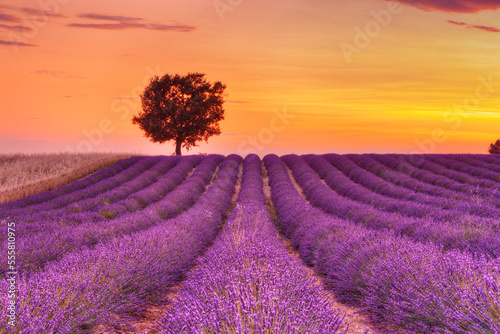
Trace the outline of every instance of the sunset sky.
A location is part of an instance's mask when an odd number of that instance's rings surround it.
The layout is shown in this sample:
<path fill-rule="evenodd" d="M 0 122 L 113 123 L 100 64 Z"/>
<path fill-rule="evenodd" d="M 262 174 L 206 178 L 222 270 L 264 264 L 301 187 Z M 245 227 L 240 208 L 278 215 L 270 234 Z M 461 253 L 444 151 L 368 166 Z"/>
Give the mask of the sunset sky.
<path fill-rule="evenodd" d="M 324 153 L 328 152 L 487 153 L 488 145 L 500 137 L 500 0 L 350 0 L 148 0 L 144 1 L 46 0 L 34 1 L 0 0 L 1 115 L 0 122 L 0 152 L 121 151 L 144 154 L 172 154 L 174 143 L 151 144 L 131 119 L 140 109 L 139 95 L 153 74 L 203 72 L 209 81 L 222 81 L 227 85 L 226 118 L 221 124 L 222 133 L 188 153 L 248 154 Z"/>

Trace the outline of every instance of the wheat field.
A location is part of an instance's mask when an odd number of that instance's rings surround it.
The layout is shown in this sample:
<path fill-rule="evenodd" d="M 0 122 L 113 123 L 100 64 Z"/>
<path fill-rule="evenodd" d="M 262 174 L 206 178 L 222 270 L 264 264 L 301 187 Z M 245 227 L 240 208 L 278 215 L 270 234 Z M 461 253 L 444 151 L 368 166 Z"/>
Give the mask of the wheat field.
<path fill-rule="evenodd" d="M 62 185 L 67 184 L 107 167 L 119 160 L 129 157 L 129 154 L 105 153 L 56 153 L 52 154 L 0 154 L 0 203 L 12 201 L 34 194 L 55 189 Z"/>

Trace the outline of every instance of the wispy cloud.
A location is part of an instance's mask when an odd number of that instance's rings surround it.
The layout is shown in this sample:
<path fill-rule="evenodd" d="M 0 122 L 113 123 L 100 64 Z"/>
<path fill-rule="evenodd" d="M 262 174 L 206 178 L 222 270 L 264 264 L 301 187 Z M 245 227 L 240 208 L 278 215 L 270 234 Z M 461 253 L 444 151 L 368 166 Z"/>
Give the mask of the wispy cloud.
<path fill-rule="evenodd" d="M 390 1 L 397 2 L 418 8 L 422 10 L 429 11 L 440 11 L 462 13 L 473 13 L 486 10 L 495 10 L 500 8 L 500 0 L 385 0 Z"/>
<path fill-rule="evenodd" d="M 0 24 L 0 28 L 1 28 L 13 31 L 20 32 L 31 31 L 32 29 L 28 27 L 20 25 L 15 26 L 11 26 L 2 24 Z"/>
<path fill-rule="evenodd" d="M 157 24 L 151 23 L 153 24 L 147 24 L 143 26 L 143 28 L 153 30 L 167 31 L 188 32 L 194 31 L 197 28 L 193 26 L 176 24 L 172 25 L 161 24 Z"/>
<path fill-rule="evenodd" d="M 92 29 L 113 30 L 123 30 L 128 29 L 141 28 L 151 30 L 167 31 L 186 32 L 190 32 L 195 30 L 196 28 L 192 26 L 184 25 L 173 25 L 155 24 L 147 23 L 149 24 L 137 23 L 122 22 L 118 23 L 105 23 L 101 24 L 81 23 L 71 23 L 66 26 L 78 28 L 88 28 Z"/>
<path fill-rule="evenodd" d="M 63 15 L 55 12 L 37 9 L 30 8 L 24 7 L 22 7 L 18 9 L 23 12 L 28 14 L 44 16 L 55 17 L 61 18 L 62 17 L 66 17 Z"/>
<path fill-rule="evenodd" d="M 34 8 L 15 6 L 10 5 L 0 4 L 0 8 L 11 10 L 20 13 L 35 15 L 43 16 L 56 17 L 63 17 L 65 16 L 57 12 L 45 10 Z M 18 22 L 21 20 L 19 19 L 16 21 L 11 21 L 14 22 Z M 13 16 L 16 18 L 18 17 Z M 8 15 L 11 16 L 13 15 Z"/>
<path fill-rule="evenodd" d="M 133 27 L 127 24 L 117 23 L 101 24 L 97 24 L 77 23 L 71 23 L 66 26 L 80 28 L 103 29 L 101 30 L 120 30 L 129 29 Z"/>
<path fill-rule="evenodd" d="M 78 14 L 78 17 L 93 20 L 111 21 L 110 22 L 96 23 L 82 23 L 76 22 L 67 24 L 67 26 L 77 28 L 97 29 L 106 30 L 115 30 L 138 29 L 144 29 L 162 31 L 189 32 L 194 31 L 197 27 L 181 24 L 163 24 L 150 22 L 143 18 L 114 15 L 91 13 Z"/>
<path fill-rule="evenodd" d="M 65 72 L 60 71 L 56 71 L 42 70 L 37 70 L 39 71 L 35 71 L 35 73 L 40 74 L 55 76 L 60 76 Z"/>
<path fill-rule="evenodd" d="M 0 13 L 0 21 L 13 22 L 20 22 L 21 20 L 21 19 L 13 15 L 8 14 Z M 1 8 L 1 4 L 0 6 Z"/>
<path fill-rule="evenodd" d="M 41 3 L 39 4 L 40 8 L 34 8 L 22 6 L 17 6 L 0 3 L 0 22 L 4 23 L 17 23 L 16 25 L 4 24 L 0 24 L 0 29 L 5 29 L 16 33 L 9 37 L 10 41 L 0 40 L 0 46 L 13 46 L 17 53 L 18 51 L 17 47 L 31 46 L 32 47 L 37 45 L 28 43 L 28 39 L 32 39 L 38 32 L 39 23 L 46 23 L 49 19 L 65 17 L 65 16 L 58 13 L 58 8 L 54 8 L 54 11 L 42 9 L 42 7 L 46 7 Z M 29 33 L 30 37 L 26 37 Z"/>
<path fill-rule="evenodd" d="M 34 73 L 42 75 L 46 75 L 60 78 L 69 79 L 86 79 L 86 77 L 71 75 L 70 75 L 63 71 L 42 70 L 37 70 L 39 71 L 32 72 Z"/>
<path fill-rule="evenodd" d="M 78 17 L 99 20 L 104 20 L 113 21 L 124 22 L 139 21 L 143 21 L 144 19 L 143 18 L 131 17 L 123 16 L 109 15 L 103 14 L 89 13 L 86 13 L 78 15 Z"/>
<path fill-rule="evenodd" d="M 486 31 L 491 32 L 500 32 L 500 29 L 495 27 L 489 26 L 477 25 L 473 25 L 463 22 L 459 22 L 451 20 L 446 21 L 448 22 L 455 25 L 462 26 L 469 29 L 477 29 Z"/>
<path fill-rule="evenodd" d="M 9 46 L 20 46 L 33 47 L 37 46 L 37 45 L 26 43 L 15 41 L 10 41 L 0 40 L 0 45 Z"/>

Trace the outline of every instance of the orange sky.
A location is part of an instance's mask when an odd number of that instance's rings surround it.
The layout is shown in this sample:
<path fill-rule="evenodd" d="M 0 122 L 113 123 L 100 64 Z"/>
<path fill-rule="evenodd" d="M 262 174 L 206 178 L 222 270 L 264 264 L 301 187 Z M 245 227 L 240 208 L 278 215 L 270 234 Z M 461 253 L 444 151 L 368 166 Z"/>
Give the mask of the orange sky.
<path fill-rule="evenodd" d="M 0 127 L 0 152 L 99 151 L 125 151 L 148 154 L 172 154 L 172 143 L 160 145 L 148 142 L 131 118 L 140 108 L 138 97 L 152 74 L 202 72 L 212 81 L 219 80 L 227 84 L 226 120 L 221 123 L 222 133 L 189 152 L 239 154 L 353 152 L 487 153 L 488 145 L 500 136 L 500 0 L 425 0 L 409 1 L 360 0 L 353 3 L 337 0 L 174 0 L 121 1 L 66 0 L 13 1 L 0 1 L 1 116 Z"/>

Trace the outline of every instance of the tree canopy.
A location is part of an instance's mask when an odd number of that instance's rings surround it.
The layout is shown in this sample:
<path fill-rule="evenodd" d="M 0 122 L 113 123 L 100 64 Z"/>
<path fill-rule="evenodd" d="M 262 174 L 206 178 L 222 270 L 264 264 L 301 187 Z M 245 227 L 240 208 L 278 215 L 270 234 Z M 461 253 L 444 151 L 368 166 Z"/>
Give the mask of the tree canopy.
<path fill-rule="evenodd" d="M 149 84 L 141 95 L 141 102 L 142 110 L 138 115 L 133 117 L 132 124 L 137 124 L 145 132 L 145 136 L 153 142 L 175 141 L 175 153 L 181 156 L 181 146 L 188 150 L 192 147 L 197 145 L 196 142 L 203 140 L 207 142 L 209 137 L 221 134 L 219 122 L 224 119 L 223 94 L 226 86 L 218 81 L 212 84 L 205 79 L 205 74 L 199 73 L 190 73 L 185 76 L 164 74 L 161 78 L 153 75 Z"/>
<path fill-rule="evenodd" d="M 492 154 L 500 154 L 500 139 L 499 139 L 494 143 L 490 144 L 489 153 Z"/>

